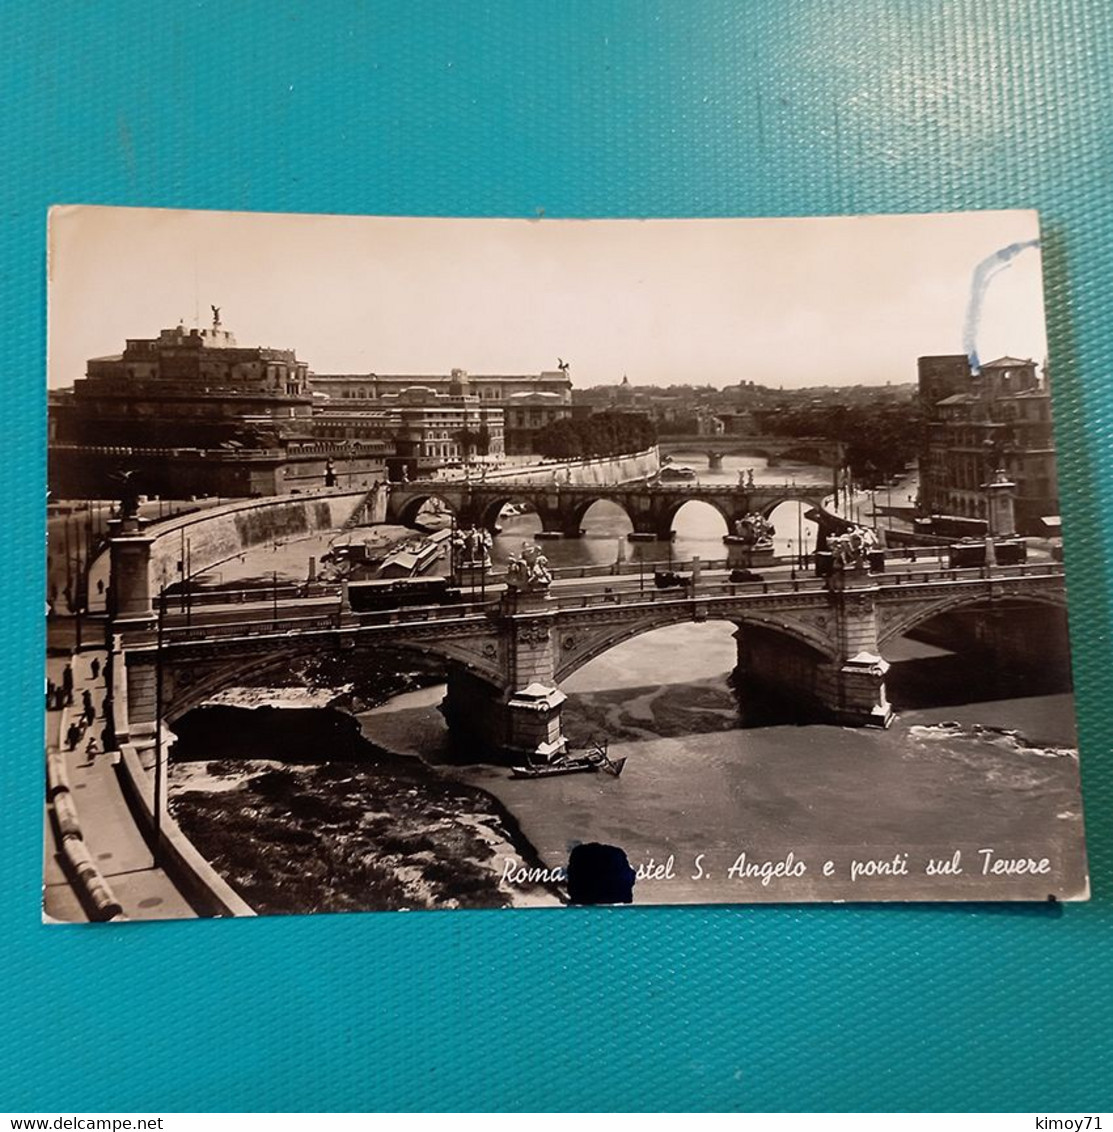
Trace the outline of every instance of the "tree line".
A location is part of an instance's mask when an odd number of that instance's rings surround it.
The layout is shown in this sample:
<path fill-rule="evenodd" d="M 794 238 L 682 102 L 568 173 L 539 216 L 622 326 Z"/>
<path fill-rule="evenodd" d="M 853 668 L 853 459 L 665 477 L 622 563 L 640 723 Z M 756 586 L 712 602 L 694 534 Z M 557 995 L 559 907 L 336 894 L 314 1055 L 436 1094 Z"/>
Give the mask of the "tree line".
<path fill-rule="evenodd" d="M 539 431 L 535 439 L 535 450 L 543 456 L 558 459 L 568 459 L 610 456 L 645 450 L 657 442 L 657 431 L 653 422 L 643 415 L 608 410 L 585 417 L 560 419 Z"/>
<path fill-rule="evenodd" d="M 775 435 L 824 438 L 842 443 L 845 463 L 856 480 L 872 487 L 903 472 L 906 465 L 917 458 L 924 425 L 923 419 L 913 406 L 907 403 L 899 405 L 844 405 L 804 406 L 759 414 L 762 430 Z"/>

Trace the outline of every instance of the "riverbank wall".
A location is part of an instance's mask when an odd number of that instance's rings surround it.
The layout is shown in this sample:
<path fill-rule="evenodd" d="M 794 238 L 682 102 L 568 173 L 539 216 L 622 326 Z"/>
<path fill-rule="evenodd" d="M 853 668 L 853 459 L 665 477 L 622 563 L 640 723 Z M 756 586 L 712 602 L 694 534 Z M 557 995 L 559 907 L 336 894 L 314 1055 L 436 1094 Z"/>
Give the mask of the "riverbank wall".
<path fill-rule="evenodd" d="M 254 499 L 243 499 L 203 510 L 187 513 L 147 526 L 142 533 L 152 539 L 149 562 L 151 593 L 181 581 L 184 573 L 194 577 L 236 557 L 254 547 L 285 542 L 323 532 L 338 531 L 358 523 L 384 523 L 390 486 L 381 482 L 368 489 L 322 491 Z M 107 588 L 109 577 L 109 555 L 106 550 L 92 564 L 89 577 L 90 595 L 98 592 L 98 580 Z"/>
<path fill-rule="evenodd" d="M 610 486 L 642 479 L 656 474 L 660 467 L 660 456 L 657 445 L 639 452 L 610 457 L 545 462 L 526 466 L 508 467 L 485 473 L 484 482 L 511 480 L 520 484 L 550 484 L 554 482 L 575 486 Z"/>
<path fill-rule="evenodd" d="M 125 742 L 120 748 L 120 758 L 116 768 L 122 790 L 144 836 L 153 843 L 157 835 L 159 863 L 198 912 L 209 917 L 253 917 L 256 913 L 244 899 L 222 878 L 182 831 L 163 803 L 156 836 L 153 774 L 148 764 L 153 765 L 154 752 L 150 749 L 144 750 Z"/>

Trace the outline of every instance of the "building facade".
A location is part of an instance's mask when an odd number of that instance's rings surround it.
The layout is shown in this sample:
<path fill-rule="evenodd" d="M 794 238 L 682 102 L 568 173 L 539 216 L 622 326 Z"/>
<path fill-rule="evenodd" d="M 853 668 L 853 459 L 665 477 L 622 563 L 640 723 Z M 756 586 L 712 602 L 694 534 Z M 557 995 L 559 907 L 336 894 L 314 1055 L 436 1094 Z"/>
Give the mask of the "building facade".
<path fill-rule="evenodd" d="M 450 373 L 442 375 L 330 374 L 310 373 L 312 391 L 326 395 L 333 406 L 349 402 L 377 402 L 391 394 L 399 394 L 409 387 L 420 386 L 441 394 L 449 394 L 462 384 L 483 403 L 505 404 L 513 395 L 527 393 L 553 393 L 565 404 L 571 404 L 571 381 L 566 371 L 561 370 L 521 375 L 492 375 L 470 374 L 461 369 L 453 369 Z"/>
<path fill-rule="evenodd" d="M 484 465 L 501 463 L 505 453 L 504 408 L 471 392 L 466 376 L 458 372 L 445 392 L 423 385 L 412 385 L 386 393 L 378 399 L 350 398 L 336 402 L 330 397 L 318 401 L 314 413 L 314 428 L 319 438 L 344 442 L 380 440 L 389 444 L 391 450 L 387 462 L 393 479 L 429 477 L 442 466 L 469 463 Z"/>
<path fill-rule="evenodd" d="M 212 448 L 228 442 L 257 446 L 287 437 L 312 437 L 312 399 L 308 385 L 308 367 L 290 350 L 238 346 L 232 334 L 221 326 L 218 314 L 210 328 L 188 330 L 182 325 L 161 331 L 156 339 L 128 339 L 122 354 L 88 360 L 86 376 L 75 381 L 71 396 L 52 421 L 53 439 L 60 443 Z"/>
<path fill-rule="evenodd" d="M 231 333 L 222 326 L 216 307 L 211 328 L 164 328 L 156 338 L 128 339 L 122 354 L 88 360 L 86 372 L 69 390 L 52 391 L 48 405 L 50 487 L 57 498 L 112 498 L 119 492 L 121 476 L 130 472 L 141 494 L 178 498 L 200 495 L 240 496 L 275 494 L 324 486 L 331 477 L 329 462 L 345 451 L 357 483 L 386 478 L 386 443 L 364 444 L 354 459 L 349 449 L 322 443 L 315 435 L 307 366 L 292 350 L 239 346 Z"/>
<path fill-rule="evenodd" d="M 538 435 L 557 421 L 573 416 L 573 407 L 570 401 L 563 399 L 556 391 L 533 391 L 513 393 L 504 404 L 505 419 L 506 453 L 515 456 L 536 454 L 539 450 L 537 442 Z"/>
<path fill-rule="evenodd" d="M 395 465 L 407 467 L 412 476 L 442 464 L 474 459 L 489 463 L 506 455 L 534 455 L 536 434 L 556 420 L 571 415 L 571 382 L 565 370 L 548 371 L 533 375 L 474 375 L 455 368 L 448 375 L 310 374 L 310 385 L 316 399 L 316 420 L 329 436 L 344 428 L 342 416 L 362 417 L 369 427 L 373 417 L 365 414 L 404 412 L 391 418 L 397 447 Z M 467 455 L 456 437 L 472 433 L 481 435 L 480 443 L 469 443 Z"/>
<path fill-rule="evenodd" d="M 999 467 L 1015 485 L 1016 524 L 1020 533 L 1037 533 L 1048 526 L 1041 521 L 1059 516 L 1059 500 L 1049 391 L 1046 377 L 1032 360 L 1004 357 L 984 364 L 975 373 L 964 356 L 920 359 L 920 396 L 924 411 L 925 431 L 920 461 L 921 509 L 925 514 L 988 518 L 988 486 Z"/>

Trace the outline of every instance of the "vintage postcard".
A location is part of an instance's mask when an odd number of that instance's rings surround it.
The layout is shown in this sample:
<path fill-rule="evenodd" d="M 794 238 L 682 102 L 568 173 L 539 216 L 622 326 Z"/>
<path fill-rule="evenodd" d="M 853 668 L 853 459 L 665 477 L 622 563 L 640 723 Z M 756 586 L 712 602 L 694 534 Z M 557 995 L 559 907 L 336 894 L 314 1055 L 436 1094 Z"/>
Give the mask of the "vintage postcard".
<path fill-rule="evenodd" d="M 770 220 L 536 221 L 243 214 L 69 206 L 52 210 L 49 229 L 49 449 L 44 916 L 61 921 L 620 903 L 1078 900 L 1088 895 L 1052 415 L 1055 369 L 1045 341 L 1038 216 L 1025 212 Z"/>

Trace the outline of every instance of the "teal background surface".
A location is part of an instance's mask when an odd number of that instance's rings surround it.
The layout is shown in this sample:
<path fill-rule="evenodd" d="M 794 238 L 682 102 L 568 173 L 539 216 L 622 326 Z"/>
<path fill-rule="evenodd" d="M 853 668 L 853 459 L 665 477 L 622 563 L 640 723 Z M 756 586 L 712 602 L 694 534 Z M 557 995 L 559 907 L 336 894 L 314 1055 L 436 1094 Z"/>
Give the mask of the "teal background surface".
<path fill-rule="evenodd" d="M 3 1006 L 0 1108 L 69 1111 L 469 1108 L 1108 1110 L 1113 1104 L 1113 877 L 1109 572 L 1111 371 L 1113 9 L 1106 0 L 796 0 L 405 3 L 6 3 L 2 8 L 0 246 L 5 509 L 0 747 Z M 1094 900 L 1069 907 L 737 907 L 357 915 L 48 929 L 39 925 L 46 208 L 57 202 L 313 212 L 498 216 L 762 216 L 1033 207 L 1041 211 Z"/>

